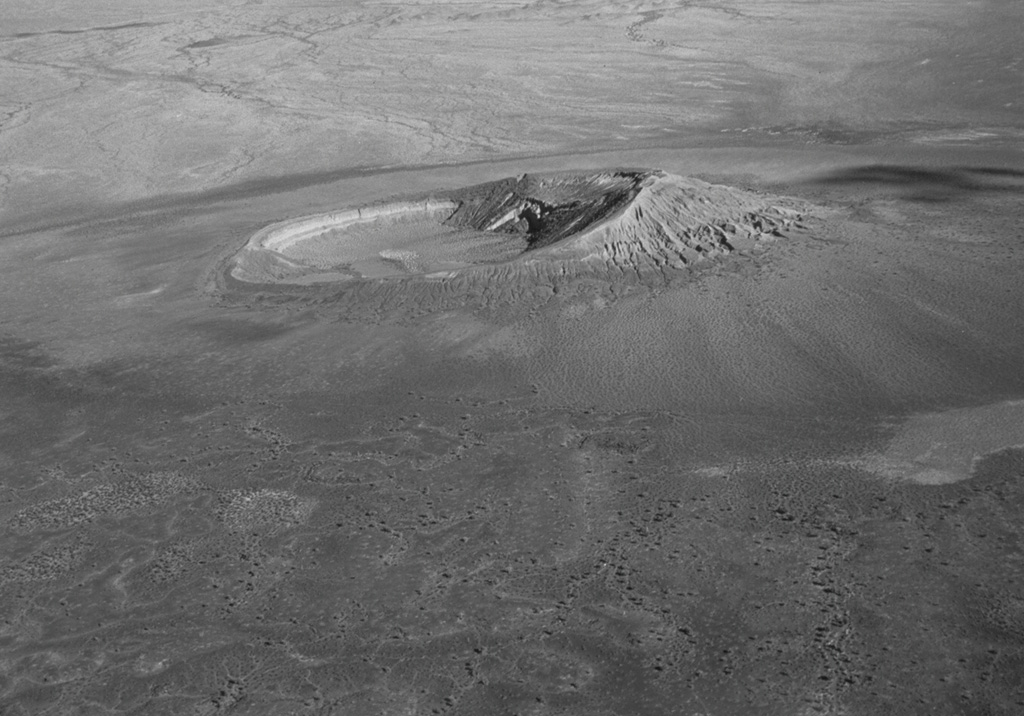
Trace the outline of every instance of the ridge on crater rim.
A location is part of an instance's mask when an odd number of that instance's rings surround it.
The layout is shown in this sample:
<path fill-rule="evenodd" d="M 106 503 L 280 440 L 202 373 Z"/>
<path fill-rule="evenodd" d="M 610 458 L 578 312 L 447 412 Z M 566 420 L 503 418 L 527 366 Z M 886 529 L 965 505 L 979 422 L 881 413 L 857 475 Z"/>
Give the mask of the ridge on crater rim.
<path fill-rule="evenodd" d="M 235 279 L 249 283 L 303 284 L 415 276 L 441 279 L 462 271 L 511 263 L 545 263 L 564 271 L 566 262 L 585 268 L 679 269 L 737 252 L 753 252 L 801 219 L 809 207 L 793 199 L 768 196 L 658 171 L 611 171 L 590 173 L 527 174 L 418 199 L 386 203 L 298 218 L 270 225 L 255 234 L 231 260 L 229 274 Z"/>

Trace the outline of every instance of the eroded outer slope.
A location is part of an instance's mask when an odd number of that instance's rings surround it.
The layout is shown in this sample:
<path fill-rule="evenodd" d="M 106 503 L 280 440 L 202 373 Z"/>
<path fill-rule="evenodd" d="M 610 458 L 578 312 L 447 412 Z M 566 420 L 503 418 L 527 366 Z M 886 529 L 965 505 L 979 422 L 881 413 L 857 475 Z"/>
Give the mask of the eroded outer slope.
<path fill-rule="evenodd" d="M 782 237 L 784 231 L 803 217 L 809 208 L 791 199 L 765 196 L 729 187 L 660 172 L 646 174 L 637 193 L 624 209 L 608 220 L 552 249 L 552 253 L 598 258 L 607 264 L 619 267 L 651 265 L 678 268 L 740 251 L 751 251 L 759 248 L 759 243 Z"/>

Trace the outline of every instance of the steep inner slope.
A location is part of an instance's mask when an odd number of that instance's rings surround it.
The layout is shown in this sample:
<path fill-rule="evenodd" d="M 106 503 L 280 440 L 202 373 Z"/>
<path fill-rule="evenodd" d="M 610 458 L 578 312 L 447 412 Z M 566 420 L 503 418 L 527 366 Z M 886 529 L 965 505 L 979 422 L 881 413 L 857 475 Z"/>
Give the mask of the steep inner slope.
<path fill-rule="evenodd" d="M 453 226 L 468 226 L 481 231 L 495 231 L 524 238 L 525 250 L 541 249 L 586 230 L 629 205 L 642 190 L 643 184 L 650 174 L 642 172 L 615 172 L 589 175 L 570 174 L 543 178 L 527 174 L 468 189 L 458 195 L 459 206 L 446 223 Z"/>
<path fill-rule="evenodd" d="M 305 217 L 272 225 L 255 234 L 231 262 L 230 276 L 243 282 L 303 284 L 426 275 L 432 278 L 450 277 L 455 272 L 513 262 L 539 262 L 558 272 L 581 269 L 658 267 L 680 269 L 705 260 L 759 248 L 759 243 L 782 236 L 784 230 L 803 216 L 808 207 L 789 199 L 762 195 L 657 171 L 611 171 L 590 173 L 526 174 L 435 196 Z"/>

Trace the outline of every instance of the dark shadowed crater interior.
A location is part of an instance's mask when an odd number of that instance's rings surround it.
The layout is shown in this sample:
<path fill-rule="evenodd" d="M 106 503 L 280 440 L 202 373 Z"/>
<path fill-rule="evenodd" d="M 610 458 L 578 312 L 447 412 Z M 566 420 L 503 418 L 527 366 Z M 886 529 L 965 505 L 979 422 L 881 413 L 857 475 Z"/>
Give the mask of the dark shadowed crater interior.
<path fill-rule="evenodd" d="M 652 174 L 648 172 L 614 172 L 598 174 L 566 174 L 554 177 L 543 177 L 527 174 L 471 188 L 457 194 L 459 206 L 444 224 L 454 227 L 469 227 L 481 231 L 496 231 L 523 238 L 526 250 L 543 248 L 582 231 L 609 217 L 629 204 L 640 190 L 641 186 Z"/>

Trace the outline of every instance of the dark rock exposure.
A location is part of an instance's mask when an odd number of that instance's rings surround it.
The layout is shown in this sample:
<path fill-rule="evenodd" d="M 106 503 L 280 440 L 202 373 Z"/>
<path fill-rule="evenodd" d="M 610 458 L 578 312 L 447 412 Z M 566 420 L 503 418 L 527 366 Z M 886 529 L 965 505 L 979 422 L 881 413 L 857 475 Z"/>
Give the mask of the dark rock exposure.
<path fill-rule="evenodd" d="M 444 222 L 448 225 L 520 235 L 525 238 L 528 250 L 543 248 L 580 232 L 607 218 L 630 204 L 641 190 L 643 183 L 651 174 L 647 172 L 617 172 L 590 175 L 573 174 L 544 178 L 528 174 L 470 188 L 458 194 L 459 208 Z"/>

